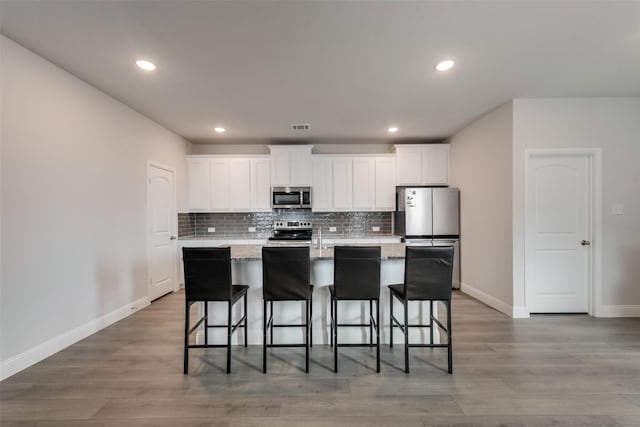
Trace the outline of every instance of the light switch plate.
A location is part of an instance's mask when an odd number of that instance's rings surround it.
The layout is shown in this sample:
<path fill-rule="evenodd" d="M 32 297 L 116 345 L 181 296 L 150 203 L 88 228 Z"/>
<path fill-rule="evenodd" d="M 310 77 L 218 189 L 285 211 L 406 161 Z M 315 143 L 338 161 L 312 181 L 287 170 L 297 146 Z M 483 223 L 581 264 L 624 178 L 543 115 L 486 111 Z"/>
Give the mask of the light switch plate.
<path fill-rule="evenodd" d="M 329 228 L 329 232 L 335 232 L 337 231 L 337 227 L 333 226 L 332 226 L 330 227 Z"/>
<path fill-rule="evenodd" d="M 256 227 L 248 227 L 248 232 L 252 233 L 256 232 Z"/>
<path fill-rule="evenodd" d="M 612 207 L 612 214 L 615 215 L 623 215 L 624 213 L 624 208 L 622 204 L 613 204 Z"/>
<path fill-rule="evenodd" d="M 208 232 L 210 233 L 214 233 L 216 231 L 215 227 L 208 227 Z"/>
<path fill-rule="evenodd" d="M 373 232 L 378 232 L 380 231 L 380 227 L 378 226 L 373 226 L 372 229 Z"/>

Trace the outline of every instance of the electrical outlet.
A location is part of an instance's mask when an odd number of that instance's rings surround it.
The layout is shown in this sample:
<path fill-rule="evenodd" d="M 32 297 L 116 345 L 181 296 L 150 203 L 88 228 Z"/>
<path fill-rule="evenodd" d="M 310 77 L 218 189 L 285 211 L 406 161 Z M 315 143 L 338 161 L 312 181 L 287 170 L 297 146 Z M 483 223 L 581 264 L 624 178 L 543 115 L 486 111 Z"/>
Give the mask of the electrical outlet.
<path fill-rule="evenodd" d="M 329 228 L 329 232 L 335 232 L 337 231 L 337 227 L 333 226 L 332 226 L 330 227 Z"/>
<path fill-rule="evenodd" d="M 215 227 L 208 227 L 208 232 L 210 233 L 214 233 L 216 231 Z"/>
<path fill-rule="evenodd" d="M 373 232 L 378 232 L 380 231 L 380 227 L 378 226 L 373 226 L 372 229 Z"/>
<path fill-rule="evenodd" d="M 257 232 L 256 231 L 256 227 L 248 227 L 248 232 L 253 233 Z"/>

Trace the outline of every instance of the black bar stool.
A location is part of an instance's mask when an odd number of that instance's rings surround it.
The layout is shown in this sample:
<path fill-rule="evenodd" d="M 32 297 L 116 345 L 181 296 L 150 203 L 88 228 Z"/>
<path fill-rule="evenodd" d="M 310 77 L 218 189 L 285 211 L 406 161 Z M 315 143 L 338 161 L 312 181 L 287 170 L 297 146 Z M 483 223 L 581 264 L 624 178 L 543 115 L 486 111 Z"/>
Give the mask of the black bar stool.
<path fill-rule="evenodd" d="M 267 347 L 306 347 L 305 362 L 305 372 L 309 373 L 309 357 L 311 318 L 312 314 L 311 307 L 313 303 L 312 297 L 313 287 L 310 283 L 310 254 L 309 247 L 262 247 L 264 313 L 263 318 L 263 372 L 267 373 Z M 305 322 L 301 324 L 273 324 L 273 301 L 306 301 Z M 305 327 L 305 344 L 273 344 L 273 327 Z M 267 302 L 270 306 L 270 314 L 267 320 Z M 270 343 L 267 345 L 267 335 L 270 331 Z"/>
<path fill-rule="evenodd" d="M 380 373 L 380 346 L 379 313 L 381 254 L 381 247 L 335 246 L 334 251 L 334 285 L 329 286 L 331 297 L 331 343 L 334 347 L 334 370 L 338 373 L 338 347 L 373 347 L 373 330 L 376 330 L 376 371 Z M 369 323 L 359 324 L 348 323 L 344 324 L 338 323 L 338 301 L 359 300 L 369 301 Z M 368 344 L 338 344 L 338 327 L 366 327 L 369 326 L 370 339 Z M 374 319 L 373 304 L 375 300 L 376 312 Z"/>
<path fill-rule="evenodd" d="M 218 247 L 216 248 L 183 248 L 183 255 L 186 299 L 184 349 L 184 374 L 188 374 L 188 352 L 190 348 L 227 348 L 227 361 L 226 372 L 230 374 L 231 366 L 231 338 L 233 333 L 239 327 L 244 328 L 244 344 L 246 348 L 248 343 L 247 314 L 247 291 L 249 287 L 245 285 L 232 285 L 230 247 Z M 209 301 L 226 301 L 228 305 L 228 318 L 226 325 L 210 325 L 208 321 L 208 305 Z M 208 328 L 227 328 L 227 343 L 223 345 L 208 344 Z M 204 302 L 204 314 L 191 329 L 189 323 L 191 305 L 196 302 Z M 204 322 L 205 326 L 204 345 L 189 345 L 189 336 Z M 239 301 L 244 296 L 244 315 L 236 323 L 232 325 L 232 306 Z"/>
<path fill-rule="evenodd" d="M 389 285 L 390 293 L 390 346 L 393 347 L 393 328 L 398 326 L 403 333 L 405 340 L 405 372 L 409 374 L 409 347 L 446 347 L 448 351 L 448 374 L 453 372 L 452 349 L 451 312 L 452 279 L 454 256 L 454 246 L 433 247 L 407 246 L 405 261 L 405 278 L 403 284 Z M 430 301 L 430 320 L 428 325 L 418 324 L 412 325 L 408 324 L 408 301 Z M 423 327 L 430 328 L 430 344 L 409 344 L 409 327 Z M 434 315 L 434 301 L 441 301 L 447 306 L 447 324 L 446 328 Z M 433 344 L 434 328 L 434 323 L 446 332 L 448 340 L 446 344 Z M 393 314 L 393 299 L 394 295 L 404 306 L 404 322 L 398 321 Z"/>

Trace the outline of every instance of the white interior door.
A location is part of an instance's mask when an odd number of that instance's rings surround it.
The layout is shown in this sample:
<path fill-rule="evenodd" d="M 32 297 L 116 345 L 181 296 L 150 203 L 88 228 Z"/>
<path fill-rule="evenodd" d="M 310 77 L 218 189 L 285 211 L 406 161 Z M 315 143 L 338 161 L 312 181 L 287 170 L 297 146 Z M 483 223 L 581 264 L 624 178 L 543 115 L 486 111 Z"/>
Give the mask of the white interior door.
<path fill-rule="evenodd" d="M 525 258 L 526 283 L 529 299 L 529 311 L 533 313 L 580 313 L 589 311 L 590 252 L 590 240 L 591 170 L 589 157 L 581 155 L 536 155 L 528 158 L 527 171 L 526 202 Z"/>
<path fill-rule="evenodd" d="M 148 168 L 148 230 L 149 234 L 148 243 L 148 264 L 149 296 L 150 300 L 156 299 L 174 290 L 176 281 L 176 229 L 175 184 L 175 174 L 173 170 L 149 163 Z"/>

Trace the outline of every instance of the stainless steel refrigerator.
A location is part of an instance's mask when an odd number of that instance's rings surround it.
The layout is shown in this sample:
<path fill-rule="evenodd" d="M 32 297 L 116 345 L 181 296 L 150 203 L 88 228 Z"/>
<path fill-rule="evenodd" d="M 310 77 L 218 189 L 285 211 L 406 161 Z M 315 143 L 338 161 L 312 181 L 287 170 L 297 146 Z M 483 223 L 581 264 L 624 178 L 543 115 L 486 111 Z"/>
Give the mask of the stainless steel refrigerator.
<path fill-rule="evenodd" d="M 394 217 L 395 233 L 404 236 L 405 242 L 410 245 L 447 246 L 451 245 L 455 247 L 455 253 L 453 279 L 453 288 L 459 289 L 461 281 L 460 270 L 460 194 L 458 189 L 445 187 L 396 187 L 396 209 Z"/>

